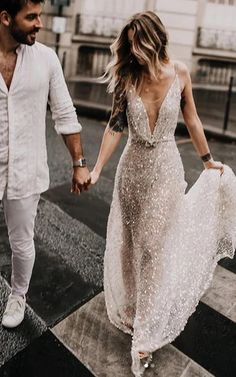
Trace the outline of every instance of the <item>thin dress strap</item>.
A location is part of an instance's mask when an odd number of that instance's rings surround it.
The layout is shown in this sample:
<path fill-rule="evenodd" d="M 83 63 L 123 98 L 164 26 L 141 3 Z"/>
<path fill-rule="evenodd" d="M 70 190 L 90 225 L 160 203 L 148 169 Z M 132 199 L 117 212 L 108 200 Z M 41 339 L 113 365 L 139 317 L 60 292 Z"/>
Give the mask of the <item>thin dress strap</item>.
<path fill-rule="evenodd" d="M 175 79 L 177 78 L 179 89 L 180 97 L 182 92 L 180 79 L 178 73 L 178 63 L 174 62 L 175 77 Z"/>
<path fill-rule="evenodd" d="M 174 63 L 174 68 L 176 76 L 178 76 L 178 65 L 175 61 Z"/>

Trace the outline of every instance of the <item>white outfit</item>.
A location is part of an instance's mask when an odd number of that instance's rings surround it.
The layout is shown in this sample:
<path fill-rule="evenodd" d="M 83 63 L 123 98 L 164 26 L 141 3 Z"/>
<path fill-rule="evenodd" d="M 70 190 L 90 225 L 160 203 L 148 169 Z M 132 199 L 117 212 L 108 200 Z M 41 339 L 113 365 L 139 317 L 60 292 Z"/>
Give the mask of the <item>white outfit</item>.
<path fill-rule="evenodd" d="M 39 193 L 22 199 L 7 200 L 6 195 L 3 198 L 3 205 L 5 218 L 8 230 L 9 240 L 12 252 L 12 273 L 11 280 L 12 294 L 18 296 L 22 296 L 27 293 L 35 258 L 35 250 L 33 238 L 34 236 L 34 223 L 37 210 L 37 206 L 40 197 Z"/>
<path fill-rule="evenodd" d="M 38 42 L 34 46 L 21 45 L 17 50 L 17 62 L 9 91 L 0 73 L 0 201 L 3 197 L 3 205 L 12 253 L 12 290 L 14 295 L 24 295 L 27 291 L 34 263 L 35 253 L 33 238 L 35 216 L 40 193 L 48 189 L 49 183 L 49 172 L 47 162 L 46 137 L 45 133 L 47 104 L 49 100 L 56 131 L 60 134 L 69 134 L 81 132 L 82 127 L 78 122 L 75 110 L 65 82 L 60 63 L 54 51 Z"/>
<path fill-rule="evenodd" d="M 34 46 L 21 45 L 17 50 L 17 61 L 10 89 L 9 91 L 0 73 L 0 196 L 1 200 L 6 187 L 8 199 L 20 199 L 47 190 L 49 185 L 49 174 L 47 162 L 46 140 L 45 133 L 47 103 L 49 99 L 53 119 L 55 120 L 55 128 L 58 134 L 68 134 L 80 132 L 82 127 L 78 122 L 75 110 L 66 85 L 60 63 L 54 51 L 38 42 Z"/>

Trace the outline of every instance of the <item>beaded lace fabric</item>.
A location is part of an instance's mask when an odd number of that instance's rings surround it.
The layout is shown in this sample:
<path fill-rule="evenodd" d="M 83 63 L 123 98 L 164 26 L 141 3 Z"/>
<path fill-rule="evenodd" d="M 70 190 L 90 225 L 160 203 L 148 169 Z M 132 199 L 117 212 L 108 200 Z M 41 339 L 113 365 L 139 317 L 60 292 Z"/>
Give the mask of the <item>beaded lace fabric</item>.
<path fill-rule="evenodd" d="M 154 351 L 175 339 L 184 328 L 190 315 L 194 312 L 201 297 L 209 286 L 218 260 L 227 256 L 232 258 L 234 254 L 236 231 L 236 178 L 231 169 L 225 165 L 225 173 L 221 177 L 219 170 L 204 170 L 192 188 L 185 194 L 186 185 L 182 162 L 174 138 L 174 134 L 177 122 L 181 95 L 178 74 L 175 78 L 161 106 L 153 135 L 150 130 L 148 116 L 141 98 L 131 88 L 127 101 L 127 113 L 129 132 L 128 141 L 117 167 L 113 197 L 108 223 L 104 271 L 104 287 L 107 310 L 110 321 L 121 330 L 132 335 L 132 372 L 137 377 L 142 376 L 144 369 L 138 357 L 138 351 Z"/>

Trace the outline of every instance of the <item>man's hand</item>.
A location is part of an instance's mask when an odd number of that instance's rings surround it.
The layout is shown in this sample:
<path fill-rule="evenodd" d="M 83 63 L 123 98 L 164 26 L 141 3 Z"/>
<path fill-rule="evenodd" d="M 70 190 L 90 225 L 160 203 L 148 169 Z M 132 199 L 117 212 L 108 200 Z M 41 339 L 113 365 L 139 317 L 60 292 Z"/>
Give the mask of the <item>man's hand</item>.
<path fill-rule="evenodd" d="M 89 171 L 87 167 L 74 167 L 73 170 L 72 184 L 71 188 L 71 192 L 75 193 L 79 195 L 83 190 L 88 190 L 88 186 L 90 185 L 91 181 L 91 179 Z"/>

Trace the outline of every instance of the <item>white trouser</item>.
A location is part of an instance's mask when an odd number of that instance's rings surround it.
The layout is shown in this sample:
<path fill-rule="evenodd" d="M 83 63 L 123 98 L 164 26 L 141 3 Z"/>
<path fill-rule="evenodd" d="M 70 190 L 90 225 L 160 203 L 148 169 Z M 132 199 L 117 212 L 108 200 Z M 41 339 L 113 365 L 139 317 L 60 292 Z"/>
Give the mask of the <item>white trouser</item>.
<path fill-rule="evenodd" d="M 34 235 L 34 224 L 37 211 L 37 206 L 39 201 L 40 195 L 36 194 L 26 198 L 13 200 L 8 200 L 5 193 L 2 200 L 4 213 L 8 231 L 9 240 L 12 252 L 12 273 L 11 278 L 12 294 L 17 295 L 25 295 L 28 290 L 35 258 Z"/>

